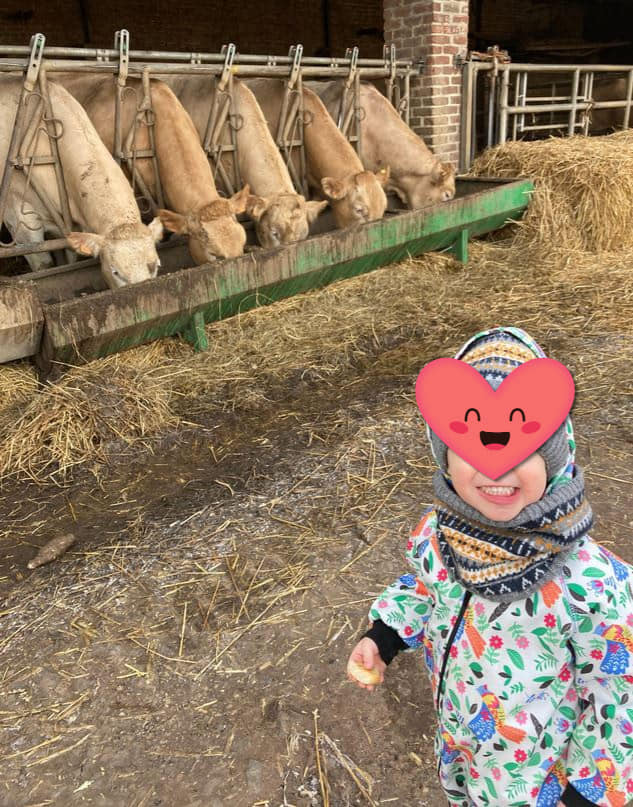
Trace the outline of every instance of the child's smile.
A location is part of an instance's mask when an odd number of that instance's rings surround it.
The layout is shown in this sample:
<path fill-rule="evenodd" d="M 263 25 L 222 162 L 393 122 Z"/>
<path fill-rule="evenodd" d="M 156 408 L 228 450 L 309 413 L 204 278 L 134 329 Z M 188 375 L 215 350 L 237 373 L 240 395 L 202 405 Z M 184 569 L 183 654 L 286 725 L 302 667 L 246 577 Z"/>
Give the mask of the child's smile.
<path fill-rule="evenodd" d="M 547 481 L 545 463 L 542 457 L 536 453 L 497 480 L 493 480 L 478 471 L 449 448 L 447 452 L 448 468 L 454 488 L 461 499 L 477 510 L 488 519 L 496 521 L 510 521 L 528 505 L 539 500 L 544 493 Z"/>

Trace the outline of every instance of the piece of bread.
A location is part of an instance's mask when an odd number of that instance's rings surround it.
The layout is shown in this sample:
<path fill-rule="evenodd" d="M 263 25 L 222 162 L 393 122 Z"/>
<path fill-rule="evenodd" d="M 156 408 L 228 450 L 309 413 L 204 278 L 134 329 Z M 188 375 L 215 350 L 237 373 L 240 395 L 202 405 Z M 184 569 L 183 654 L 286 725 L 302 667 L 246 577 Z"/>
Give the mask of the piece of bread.
<path fill-rule="evenodd" d="M 350 658 L 347 667 L 347 672 L 358 681 L 364 684 L 375 685 L 380 683 L 380 673 L 376 668 L 366 669 L 362 663 L 359 663 Z"/>

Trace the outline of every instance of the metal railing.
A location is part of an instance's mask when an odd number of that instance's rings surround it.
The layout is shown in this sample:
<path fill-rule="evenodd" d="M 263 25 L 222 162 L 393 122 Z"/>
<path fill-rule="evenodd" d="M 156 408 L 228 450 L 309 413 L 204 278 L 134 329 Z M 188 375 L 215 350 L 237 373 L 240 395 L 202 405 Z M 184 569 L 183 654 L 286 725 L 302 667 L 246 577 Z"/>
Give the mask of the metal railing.
<path fill-rule="evenodd" d="M 481 61 L 470 59 L 463 62 L 460 158 L 460 171 L 467 171 L 480 147 L 496 145 L 507 141 L 538 137 L 539 133 L 569 136 L 576 134 L 588 135 L 591 131 L 592 113 L 596 110 L 622 110 L 621 124 L 624 129 L 629 126 L 633 96 L 633 65 L 579 65 L 504 63 L 494 60 Z M 594 97 L 598 78 L 624 78 L 626 85 L 624 97 L 610 99 Z"/>

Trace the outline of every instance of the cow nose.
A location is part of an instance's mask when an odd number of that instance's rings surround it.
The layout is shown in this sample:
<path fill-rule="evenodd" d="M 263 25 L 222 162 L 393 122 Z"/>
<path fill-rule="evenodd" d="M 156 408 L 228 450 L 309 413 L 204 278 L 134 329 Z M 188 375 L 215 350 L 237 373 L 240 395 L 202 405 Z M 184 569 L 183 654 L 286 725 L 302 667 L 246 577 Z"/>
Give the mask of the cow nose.
<path fill-rule="evenodd" d="M 362 219 L 366 219 L 368 216 L 368 210 L 366 206 L 362 205 L 356 205 L 354 209 L 357 216 Z"/>

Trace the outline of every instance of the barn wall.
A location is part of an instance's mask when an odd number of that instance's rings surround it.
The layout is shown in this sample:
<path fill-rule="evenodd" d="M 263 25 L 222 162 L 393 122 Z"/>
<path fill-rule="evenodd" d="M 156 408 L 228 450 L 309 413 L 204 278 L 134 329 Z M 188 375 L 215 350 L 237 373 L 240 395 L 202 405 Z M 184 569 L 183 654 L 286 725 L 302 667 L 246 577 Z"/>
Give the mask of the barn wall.
<path fill-rule="evenodd" d="M 633 23 L 633 8 L 630 0 L 546 0 L 504 0 L 503 4 L 495 0 L 470 0 L 471 12 L 469 43 L 472 49 L 483 50 L 494 43 L 509 51 L 514 61 L 569 63 L 615 63 L 630 64 L 633 60 L 633 45 L 629 32 Z"/>
<path fill-rule="evenodd" d="M 144 0 L 75 0 L 71 2 L 60 0 L 5 0 L 0 7 L 0 44 L 28 44 L 31 34 L 38 32 L 46 34 L 48 45 L 111 47 L 115 29 L 128 28 L 133 49 L 143 49 L 217 52 L 226 42 L 234 42 L 242 53 L 261 53 L 286 54 L 290 45 L 302 42 L 306 55 L 343 55 L 346 47 L 358 45 L 362 56 L 382 56 L 382 0 L 265 0 L 240 0 L 236 3 L 202 0 L 158 0 L 151 2 Z M 82 7 L 86 15 L 82 21 Z M 327 26 L 323 15 L 327 13 Z"/>
<path fill-rule="evenodd" d="M 411 127 L 425 139 L 427 144 L 438 156 L 457 165 L 459 150 L 461 87 L 461 71 L 455 62 L 457 55 L 466 56 L 468 29 L 468 0 L 384 0 L 385 41 L 396 45 L 398 57 L 414 61 L 425 59 L 423 74 L 411 81 Z"/>

